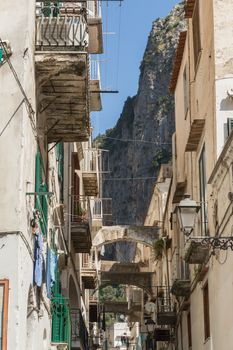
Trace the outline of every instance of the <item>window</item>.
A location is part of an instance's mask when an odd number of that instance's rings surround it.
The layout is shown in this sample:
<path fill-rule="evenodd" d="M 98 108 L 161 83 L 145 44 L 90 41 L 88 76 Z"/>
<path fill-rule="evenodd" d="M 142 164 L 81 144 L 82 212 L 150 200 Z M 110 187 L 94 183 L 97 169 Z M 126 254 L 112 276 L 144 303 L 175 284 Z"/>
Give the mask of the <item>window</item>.
<path fill-rule="evenodd" d="M 186 116 L 187 111 L 189 107 L 189 85 L 188 76 L 187 67 L 186 65 L 183 73 L 183 86 L 184 102 L 184 113 Z"/>
<path fill-rule="evenodd" d="M 228 137 L 229 137 L 233 129 L 233 118 L 228 118 L 227 121 L 227 127 Z"/>
<path fill-rule="evenodd" d="M 200 21 L 199 4 L 199 0 L 196 0 L 193 16 L 192 20 L 193 30 L 193 41 L 194 59 L 194 63 L 196 69 L 198 61 L 199 54 L 201 50 L 201 46 L 200 29 Z"/>
<path fill-rule="evenodd" d="M 201 215 L 201 231 L 202 235 L 207 235 L 208 226 L 207 215 L 206 195 L 206 161 L 205 150 L 205 146 L 204 146 L 201 153 L 199 160 L 199 181 L 200 195 Z"/>
<path fill-rule="evenodd" d="M 192 346 L 192 339 L 191 324 L 191 317 L 190 310 L 187 315 L 187 322 L 188 338 L 188 345 L 190 349 Z"/>
<path fill-rule="evenodd" d="M 0 350 L 7 350 L 7 327 L 8 309 L 8 305 L 9 285 L 9 281 L 7 280 L 0 280 Z"/>
<path fill-rule="evenodd" d="M 207 282 L 203 289 L 203 300 L 204 318 L 204 332 L 205 340 L 209 338 L 210 336 L 210 325 L 209 308 L 209 295 L 208 284 Z"/>
<path fill-rule="evenodd" d="M 43 236 L 47 237 L 47 229 L 48 213 L 47 194 L 48 188 L 43 177 L 43 161 L 41 155 L 42 154 L 38 151 L 36 155 L 35 174 L 35 192 L 37 193 L 36 197 L 36 201 L 35 205 L 36 209 L 40 212 L 40 217 L 39 222 L 40 226 Z M 44 192 L 46 193 L 44 194 L 40 194 Z M 40 193 L 39 195 L 37 194 Z"/>

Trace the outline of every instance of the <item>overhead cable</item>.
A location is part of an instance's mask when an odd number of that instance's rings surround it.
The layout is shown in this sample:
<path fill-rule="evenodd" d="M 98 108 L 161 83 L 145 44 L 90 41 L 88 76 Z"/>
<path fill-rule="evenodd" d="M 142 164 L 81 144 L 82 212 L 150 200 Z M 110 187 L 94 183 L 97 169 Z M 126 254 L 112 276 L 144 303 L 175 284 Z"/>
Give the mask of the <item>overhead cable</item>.
<path fill-rule="evenodd" d="M 18 106 L 10 118 L 7 122 L 5 126 L 3 128 L 0 133 L 0 137 L 1 137 L 7 128 L 11 121 L 17 113 L 18 111 L 25 101 L 25 97 Z"/>

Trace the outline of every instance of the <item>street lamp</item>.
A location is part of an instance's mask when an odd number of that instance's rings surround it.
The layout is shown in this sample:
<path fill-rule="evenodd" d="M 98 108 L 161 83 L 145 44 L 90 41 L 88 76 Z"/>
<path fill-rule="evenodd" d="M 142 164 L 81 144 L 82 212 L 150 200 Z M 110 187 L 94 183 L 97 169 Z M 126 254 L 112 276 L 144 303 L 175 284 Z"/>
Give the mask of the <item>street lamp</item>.
<path fill-rule="evenodd" d="M 195 200 L 190 199 L 190 195 L 185 193 L 184 198 L 184 199 L 180 201 L 179 205 L 176 207 L 175 212 L 177 212 L 181 230 L 186 236 L 190 236 L 194 229 L 195 221 L 197 214 L 200 209 L 200 206 L 198 206 Z"/>
<path fill-rule="evenodd" d="M 233 235 L 225 237 L 220 235 L 216 236 L 217 235 L 203 236 L 196 236 L 194 237 L 190 236 L 194 229 L 196 216 L 200 208 L 197 204 L 195 200 L 190 199 L 190 195 L 186 194 L 183 200 L 182 199 L 177 207 L 176 205 L 175 211 L 178 215 L 178 219 L 180 224 L 181 230 L 184 234 L 184 235 L 188 236 L 187 242 L 194 242 L 198 243 L 203 246 L 209 246 L 213 249 L 217 249 L 224 250 L 231 249 L 233 252 Z"/>

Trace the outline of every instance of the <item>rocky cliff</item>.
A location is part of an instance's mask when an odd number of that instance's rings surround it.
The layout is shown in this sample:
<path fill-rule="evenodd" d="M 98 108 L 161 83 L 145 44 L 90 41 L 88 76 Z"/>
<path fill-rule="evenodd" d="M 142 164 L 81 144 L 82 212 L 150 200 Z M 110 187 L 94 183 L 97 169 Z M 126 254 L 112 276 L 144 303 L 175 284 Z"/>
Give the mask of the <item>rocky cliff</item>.
<path fill-rule="evenodd" d="M 168 90 L 175 51 L 180 31 L 184 30 L 183 2 L 175 7 L 166 18 L 158 19 L 154 21 L 140 68 L 140 75 L 137 96 L 127 98 L 121 115 L 115 127 L 97 138 L 102 147 L 110 150 L 110 174 L 105 176 L 103 187 L 103 197 L 112 198 L 113 204 L 113 224 L 143 224 L 153 188 L 161 163 L 167 163 L 171 158 L 171 138 L 174 131 L 174 101 Z"/>

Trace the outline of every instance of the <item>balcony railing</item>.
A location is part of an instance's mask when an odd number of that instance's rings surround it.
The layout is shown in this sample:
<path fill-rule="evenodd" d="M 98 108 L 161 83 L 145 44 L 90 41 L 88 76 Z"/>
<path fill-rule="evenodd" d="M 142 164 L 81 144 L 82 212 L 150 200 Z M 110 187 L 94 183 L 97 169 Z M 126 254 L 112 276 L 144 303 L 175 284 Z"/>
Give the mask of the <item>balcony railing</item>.
<path fill-rule="evenodd" d="M 86 17 L 81 9 L 79 13 L 71 14 L 67 14 L 56 6 L 45 6 L 38 9 L 36 19 L 36 50 L 49 50 L 80 51 L 86 51 L 88 44 L 89 40 L 88 29 Z"/>
<path fill-rule="evenodd" d="M 99 61 L 95 60 L 91 60 L 90 65 L 90 79 L 92 80 L 96 80 L 100 81 L 100 70 Z"/>
<path fill-rule="evenodd" d="M 87 223 L 91 224 L 92 217 L 91 214 L 90 206 L 90 202 L 88 197 L 76 195 L 72 195 L 71 197 L 70 195 L 71 203 L 71 222 L 74 223 Z"/>
<path fill-rule="evenodd" d="M 157 287 L 157 296 L 156 300 L 157 308 L 157 324 L 160 325 L 175 325 L 176 321 L 176 312 L 171 296 L 169 288 L 164 286 L 159 286 L 161 287 Z"/>
<path fill-rule="evenodd" d="M 94 269 L 96 268 L 95 263 L 92 259 L 90 255 L 88 254 L 83 254 L 82 259 L 82 269 Z"/>
<path fill-rule="evenodd" d="M 188 264 L 184 261 L 180 254 L 180 253 L 177 249 L 173 256 L 172 263 L 172 282 L 171 291 L 173 295 L 185 297 L 189 295 L 190 289 L 190 275 L 189 268 Z"/>
<path fill-rule="evenodd" d="M 88 332 L 80 309 L 71 309 L 72 332 L 72 346 L 75 347 L 80 342 L 82 345 L 81 349 L 82 347 L 84 350 L 88 350 Z"/>
<path fill-rule="evenodd" d="M 83 152 L 84 154 L 84 158 L 82 167 L 82 171 L 85 172 L 97 172 L 98 170 L 98 159 L 97 157 L 98 153 L 97 149 L 93 148 L 94 149 L 88 148 L 86 150 L 85 148 Z"/>
<path fill-rule="evenodd" d="M 90 203 L 88 197 L 81 197 L 77 195 L 73 195 L 70 197 L 71 203 L 71 237 L 73 244 L 74 249 L 76 253 L 89 253 L 91 248 L 91 233 L 92 219 L 90 207 Z"/>
<path fill-rule="evenodd" d="M 89 18 L 101 17 L 99 16 L 101 16 L 101 12 L 100 1 L 96 0 L 95 1 L 91 0 L 87 0 L 87 14 Z"/>
<path fill-rule="evenodd" d="M 110 198 L 93 198 L 95 199 L 91 199 L 92 215 L 92 219 L 95 220 L 100 220 L 104 219 L 108 217 L 111 219 L 112 217 L 112 199 Z"/>

